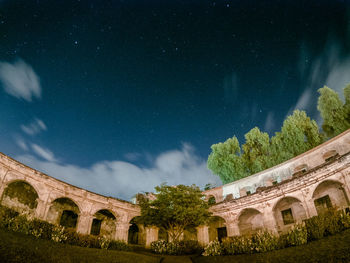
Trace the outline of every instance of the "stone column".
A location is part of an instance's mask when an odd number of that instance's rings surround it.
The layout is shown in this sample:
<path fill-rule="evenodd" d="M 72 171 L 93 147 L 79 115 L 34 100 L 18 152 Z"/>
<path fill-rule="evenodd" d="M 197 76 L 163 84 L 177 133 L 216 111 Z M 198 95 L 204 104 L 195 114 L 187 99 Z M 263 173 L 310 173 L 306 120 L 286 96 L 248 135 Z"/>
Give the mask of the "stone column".
<path fill-rule="evenodd" d="M 93 216 L 88 213 L 84 212 L 82 212 L 81 214 L 80 212 L 79 219 L 77 225 L 77 232 L 84 234 L 89 234 L 92 222 Z"/>
<path fill-rule="evenodd" d="M 37 206 L 35 212 L 35 217 L 36 217 L 42 220 L 45 220 L 45 213 L 47 209 L 47 205 L 48 206 L 46 202 L 40 199 L 37 199 Z"/>
<path fill-rule="evenodd" d="M 116 232 L 115 239 L 118 240 L 123 241 L 127 243 L 128 241 L 128 233 L 130 224 L 127 222 L 117 222 L 116 227 Z"/>
<path fill-rule="evenodd" d="M 150 244 L 154 241 L 157 241 L 158 239 L 158 233 L 159 229 L 155 226 L 149 226 L 145 228 L 146 236 L 146 241 L 145 246 L 146 248 L 150 248 Z"/>
<path fill-rule="evenodd" d="M 271 206 L 267 203 L 266 203 L 264 208 L 263 211 L 263 221 L 264 227 L 265 229 L 270 231 L 277 234 L 278 230 L 275 217 L 274 214 L 274 212 Z"/>
<path fill-rule="evenodd" d="M 314 204 L 314 201 L 312 197 L 312 193 L 309 188 L 307 189 L 303 189 L 301 190 L 303 198 L 303 205 L 306 210 L 307 218 L 310 218 L 314 216 L 317 216 L 317 212 L 316 208 Z"/>
<path fill-rule="evenodd" d="M 203 245 L 203 246 L 208 244 L 209 242 L 209 235 L 208 228 L 210 228 L 206 225 L 201 225 L 196 228 L 197 230 L 197 239 L 199 243 L 199 244 Z"/>
<path fill-rule="evenodd" d="M 240 229 L 239 231 L 238 221 L 229 221 L 229 223 L 228 221 L 226 225 L 227 231 L 227 235 L 228 237 L 240 235 Z"/>

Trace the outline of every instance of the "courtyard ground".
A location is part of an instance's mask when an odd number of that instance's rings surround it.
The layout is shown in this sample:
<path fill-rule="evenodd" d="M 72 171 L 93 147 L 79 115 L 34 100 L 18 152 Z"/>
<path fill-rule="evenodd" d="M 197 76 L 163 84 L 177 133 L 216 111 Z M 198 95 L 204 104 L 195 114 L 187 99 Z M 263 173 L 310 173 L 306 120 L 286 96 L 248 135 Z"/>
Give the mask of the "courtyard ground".
<path fill-rule="evenodd" d="M 71 263 L 77 262 L 130 263 L 174 263 L 178 262 L 185 263 L 207 263 L 211 262 L 224 263 L 232 262 L 239 263 L 267 262 L 271 263 L 276 262 L 309 262 L 317 262 L 321 263 L 336 262 L 350 262 L 350 229 L 339 234 L 321 239 L 299 247 L 292 247 L 280 250 L 265 253 L 246 255 L 210 257 L 196 256 L 167 256 L 155 255 L 144 249 L 137 249 L 133 252 L 115 251 L 80 247 L 56 243 L 50 241 L 38 239 L 19 233 L 10 232 L 6 230 L 0 229 L 0 262 L 6 263 L 9 262 L 34 262 Z"/>

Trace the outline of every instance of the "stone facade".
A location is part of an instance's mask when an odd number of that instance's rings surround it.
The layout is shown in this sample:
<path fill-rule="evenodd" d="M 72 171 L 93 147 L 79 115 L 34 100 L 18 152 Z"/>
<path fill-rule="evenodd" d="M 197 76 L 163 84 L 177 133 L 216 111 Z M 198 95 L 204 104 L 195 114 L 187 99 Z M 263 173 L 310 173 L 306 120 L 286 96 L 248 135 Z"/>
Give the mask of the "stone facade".
<path fill-rule="evenodd" d="M 196 239 L 203 245 L 215 239 L 230 236 L 251 233 L 261 229 L 268 229 L 276 233 L 283 233 L 296 223 L 316 215 L 330 206 L 341 209 L 349 207 L 350 185 L 350 129 L 323 144 L 284 163 L 238 181 L 205 191 L 206 198 L 213 204 L 210 209 L 213 214 L 213 218 L 208 225 L 202 225 L 183 234 L 185 239 Z M 105 235 L 118 240 L 149 246 L 152 241 L 158 240 L 158 233 L 164 239 L 158 228 L 137 225 L 133 219 L 140 215 L 140 209 L 138 205 L 111 197 L 106 197 L 74 186 L 53 178 L 0 153 L 0 188 L 1 204 L 11 207 L 21 212 L 25 210 L 40 219 L 74 228 L 79 232 L 86 234 Z"/>

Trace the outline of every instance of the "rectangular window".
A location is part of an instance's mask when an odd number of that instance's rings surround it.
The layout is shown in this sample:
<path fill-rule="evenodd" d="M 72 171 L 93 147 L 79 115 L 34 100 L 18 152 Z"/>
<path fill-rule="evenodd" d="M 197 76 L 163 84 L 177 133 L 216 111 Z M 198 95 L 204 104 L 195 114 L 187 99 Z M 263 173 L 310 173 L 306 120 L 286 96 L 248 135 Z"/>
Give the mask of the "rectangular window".
<path fill-rule="evenodd" d="M 280 213 L 282 213 L 282 217 L 283 219 L 284 225 L 291 224 L 295 222 L 293 216 L 291 208 L 284 210 Z"/>
<path fill-rule="evenodd" d="M 329 196 L 330 195 L 327 195 L 317 199 L 314 201 L 316 209 L 318 214 L 324 213 L 326 211 L 330 208 L 332 208 L 332 204 L 330 199 Z"/>
<path fill-rule="evenodd" d="M 91 233 L 90 231 L 91 235 L 96 235 L 96 236 L 100 234 L 102 220 L 101 220 L 94 218 L 92 222 Z"/>

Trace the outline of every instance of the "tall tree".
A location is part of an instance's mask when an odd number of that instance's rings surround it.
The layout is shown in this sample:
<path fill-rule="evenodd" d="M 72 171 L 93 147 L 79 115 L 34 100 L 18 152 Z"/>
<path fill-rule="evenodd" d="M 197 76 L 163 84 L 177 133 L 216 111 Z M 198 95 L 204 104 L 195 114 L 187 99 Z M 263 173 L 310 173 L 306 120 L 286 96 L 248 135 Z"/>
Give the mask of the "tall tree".
<path fill-rule="evenodd" d="M 248 175 L 248 171 L 245 167 L 243 160 L 241 156 L 241 151 L 238 139 L 234 136 L 233 138 L 229 138 L 223 143 L 215 144 L 211 146 L 212 151 L 208 158 L 207 166 L 212 172 L 220 177 L 222 182 L 226 183 L 234 181 L 244 177 Z"/>
<path fill-rule="evenodd" d="M 261 132 L 259 128 L 255 127 L 245 134 L 245 143 L 242 147 L 243 151 L 243 155 L 242 156 L 247 168 L 249 169 L 249 173 L 252 174 L 259 172 L 270 167 L 270 155 L 269 151 L 270 147 L 270 140 L 269 135 L 265 132 Z"/>
<path fill-rule="evenodd" d="M 344 92 L 345 102 L 344 106 L 343 106 L 346 117 L 347 122 L 350 123 L 350 84 L 349 84 L 344 88 Z"/>
<path fill-rule="evenodd" d="M 170 186 L 163 184 L 162 185 L 155 187 L 156 193 L 156 200 L 151 200 L 147 198 L 140 198 L 141 215 L 138 221 L 146 225 L 154 225 L 165 230 L 173 241 L 177 241 L 186 228 L 191 227 L 195 227 L 200 225 L 206 223 L 211 214 L 208 210 L 209 206 L 207 202 L 203 198 L 204 196 L 199 188 L 195 185 L 189 186 L 182 185 L 174 186 Z"/>
<path fill-rule="evenodd" d="M 325 86 L 317 91 L 320 93 L 318 100 L 317 110 L 318 109 L 323 119 L 322 127 L 324 131 L 328 137 L 332 137 L 337 135 L 349 128 L 350 128 L 350 124 L 346 117 L 348 117 L 346 112 L 344 109 L 343 104 L 338 95 L 335 91 L 331 89 Z M 348 95 L 348 91 L 347 88 L 344 92 L 347 97 Z"/>

